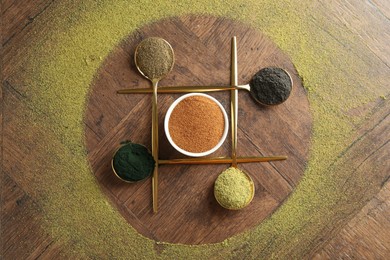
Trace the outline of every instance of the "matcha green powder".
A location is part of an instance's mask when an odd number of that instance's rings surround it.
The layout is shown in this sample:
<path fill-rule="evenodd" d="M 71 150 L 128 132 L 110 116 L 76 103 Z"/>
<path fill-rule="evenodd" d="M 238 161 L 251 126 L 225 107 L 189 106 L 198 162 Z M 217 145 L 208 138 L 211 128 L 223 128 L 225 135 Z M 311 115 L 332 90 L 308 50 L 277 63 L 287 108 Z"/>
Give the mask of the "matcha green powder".
<path fill-rule="evenodd" d="M 237 210 L 243 208 L 249 204 L 253 197 L 254 193 L 254 185 L 252 180 L 243 172 L 239 169 L 234 167 L 230 167 L 221 173 L 218 177 L 214 185 L 214 195 L 219 204 L 223 207 L 228 209 Z"/>

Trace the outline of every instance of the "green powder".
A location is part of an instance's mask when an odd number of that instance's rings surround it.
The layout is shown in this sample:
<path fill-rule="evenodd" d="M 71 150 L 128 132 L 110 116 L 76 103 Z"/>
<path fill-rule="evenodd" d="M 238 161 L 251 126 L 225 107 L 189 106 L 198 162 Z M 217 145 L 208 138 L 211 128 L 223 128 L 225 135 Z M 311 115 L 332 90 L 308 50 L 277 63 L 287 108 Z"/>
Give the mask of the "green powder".
<path fill-rule="evenodd" d="M 373 194 L 370 190 L 378 181 L 367 182 L 365 178 L 356 179 L 356 174 L 337 168 L 329 168 L 351 141 L 357 126 L 364 124 L 371 111 L 355 115 L 348 114 L 349 110 L 368 104 L 380 96 L 388 97 L 388 68 L 357 35 L 353 34 L 338 17 L 329 16 L 329 8 L 335 7 L 325 2 L 288 0 L 284 1 L 259 0 L 237 1 L 182 1 L 178 3 L 159 0 L 153 2 L 141 1 L 137 2 L 117 1 L 114 6 L 111 1 L 83 1 L 76 4 L 65 2 L 55 2 L 33 23 L 34 29 L 29 34 L 25 45 L 11 51 L 9 64 L 16 66 L 22 77 L 15 80 L 14 87 L 25 97 L 21 102 L 24 106 L 14 106 L 7 94 L 3 105 L 14 107 L 17 123 L 14 138 L 39 136 L 42 142 L 34 146 L 34 152 L 39 160 L 27 160 L 31 170 L 22 176 L 33 180 L 28 188 L 36 197 L 36 204 L 42 208 L 46 218 L 45 229 L 56 240 L 60 240 L 70 258 L 125 258 L 129 259 L 216 258 L 224 259 L 243 258 L 292 258 L 301 259 L 318 245 L 321 234 L 328 226 L 330 219 L 343 220 L 347 211 L 350 216 Z M 162 18 L 197 13 L 228 17 L 242 21 L 265 33 L 290 56 L 307 90 L 313 115 L 313 131 L 311 154 L 304 177 L 288 200 L 270 218 L 248 232 L 233 237 L 223 242 L 210 245 L 190 246 L 159 243 L 139 235 L 108 202 L 107 198 L 100 190 L 87 162 L 84 141 L 84 125 L 82 121 L 89 86 L 102 61 L 121 40 L 148 22 Z M 356 181 L 355 186 L 362 196 L 346 192 L 341 185 L 352 178 Z M 370 23 L 361 23 L 361 31 L 376 27 Z M 372 176 L 380 173 L 380 167 L 371 171 Z M 350 14 L 346 12 L 345 21 L 351 22 Z"/>
<path fill-rule="evenodd" d="M 135 61 L 139 69 L 147 78 L 152 79 L 160 79 L 169 73 L 173 66 L 174 62 L 174 56 L 173 51 L 171 47 L 164 39 L 155 37 L 151 37 L 144 40 L 140 43 L 136 50 L 135 57 Z"/>
<path fill-rule="evenodd" d="M 127 142 L 121 146 L 115 154 L 112 162 L 114 170 L 118 177 L 126 181 L 133 182 L 139 181 L 144 179 L 150 176 L 153 171 L 155 166 L 155 162 L 152 156 L 149 152 L 146 147 L 142 146 L 143 145 Z"/>
<path fill-rule="evenodd" d="M 221 173 L 218 177 L 215 183 L 214 188 L 214 194 L 216 199 L 221 206 L 228 209 L 236 210 L 241 209 L 248 205 L 252 199 L 254 194 L 254 185 L 252 180 L 243 172 L 239 169 L 234 167 L 230 167 Z"/>

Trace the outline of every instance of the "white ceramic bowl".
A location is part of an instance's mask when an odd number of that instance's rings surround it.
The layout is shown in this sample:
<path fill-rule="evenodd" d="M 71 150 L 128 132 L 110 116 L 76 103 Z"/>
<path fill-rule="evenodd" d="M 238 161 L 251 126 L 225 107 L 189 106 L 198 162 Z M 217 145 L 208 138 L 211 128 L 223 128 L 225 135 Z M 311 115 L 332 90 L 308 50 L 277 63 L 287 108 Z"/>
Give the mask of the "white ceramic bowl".
<path fill-rule="evenodd" d="M 185 155 L 192 157 L 199 157 L 206 156 L 214 152 L 221 147 L 227 136 L 229 126 L 227 114 L 224 108 L 218 100 L 211 96 L 205 94 L 199 93 L 191 93 L 182 96 L 173 102 L 171 106 L 169 108 L 166 114 L 164 123 L 164 127 L 167 138 L 170 143 L 176 150 Z M 224 131 L 220 140 L 216 146 L 209 150 L 204 152 L 198 153 L 190 152 L 183 149 L 176 145 L 174 141 L 173 141 L 169 131 L 169 122 L 171 114 L 175 107 L 183 100 L 192 96 L 200 96 L 205 97 L 211 100 L 219 106 L 223 114 L 224 118 Z"/>

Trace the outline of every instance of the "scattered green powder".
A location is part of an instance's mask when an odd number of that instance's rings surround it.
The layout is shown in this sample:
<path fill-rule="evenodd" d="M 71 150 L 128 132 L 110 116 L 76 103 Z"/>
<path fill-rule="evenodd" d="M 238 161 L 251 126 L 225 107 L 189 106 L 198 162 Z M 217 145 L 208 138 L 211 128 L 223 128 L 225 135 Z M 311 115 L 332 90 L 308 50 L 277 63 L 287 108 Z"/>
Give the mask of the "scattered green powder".
<path fill-rule="evenodd" d="M 174 56 L 173 51 L 170 45 L 164 39 L 155 37 L 151 37 L 142 41 L 139 45 L 136 50 L 135 57 L 135 61 L 139 69 L 147 78 L 152 79 L 160 79 L 169 73 L 173 66 L 174 62 Z"/>
<path fill-rule="evenodd" d="M 252 180 L 243 172 L 239 169 L 234 167 L 230 167 L 224 171 L 220 174 L 215 182 L 214 187 L 214 194 L 216 199 L 221 206 L 228 209 L 236 210 L 241 209 L 248 205 L 252 199 L 254 194 L 254 185 Z"/>
<path fill-rule="evenodd" d="M 153 171 L 155 166 L 155 162 L 152 156 L 147 149 L 147 148 L 142 145 L 129 142 L 125 142 L 116 152 L 114 156 L 112 161 L 114 170 L 118 177 L 126 181 L 133 182 L 139 181 L 144 179 L 150 176 Z"/>
<path fill-rule="evenodd" d="M 362 125 L 371 112 L 356 116 L 347 116 L 347 111 L 371 102 L 381 95 L 388 96 L 388 81 L 389 69 L 357 35 L 348 30 L 343 21 L 328 14 L 344 10 L 330 10 L 335 6 L 326 2 L 293 0 L 285 1 L 258 0 L 238 1 L 180 1 L 180 3 L 160 0 L 152 2 L 142 1 L 137 2 L 117 1 L 114 6 L 111 1 L 83 1 L 76 4 L 65 2 L 54 2 L 33 24 L 35 29 L 30 33 L 26 45 L 11 51 L 11 62 L 23 78 L 23 82 L 10 82 L 16 90 L 23 94 L 23 106 L 14 106 L 9 97 L 5 98 L 4 106 L 12 106 L 17 117 L 17 132 L 13 138 L 40 137 L 41 143 L 34 144 L 35 160 L 27 160 L 31 170 L 22 177 L 33 180 L 26 189 L 37 196 L 36 205 L 42 208 L 46 218 L 45 228 L 55 239 L 59 239 L 65 249 L 64 253 L 77 258 L 147 259 L 218 258 L 226 259 L 239 258 L 302 258 L 316 247 L 323 231 L 328 227 L 330 219 L 344 219 L 346 209 L 349 215 L 359 210 L 371 195 L 370 187 L 376 187 L 378 182 L 367 183 L 363 176 L 359 177 L 333 163 L 351 142 L 357 126 Z M 193 246 L 157 243 L 138 234 L 107 201 L 107 197 L 102 193 L 88 165 L 84 142 L 84 126 L 82 122 L 89 85 L 102 61 L 87 57 L 106 57 L 122 39 L 148 22 L 174 15 L 183 15 L 192 13 L 205 14 L 228 17 L 242 21 L 264 32 L 289 55 L 303 80 L 305 88 L 310 89 L 309 97 L 313 118 L 313 133 L 310 159 L 303 178 L 293 194 L 270 218 L 251 230 L 216 244 Z M 355 186 L 360 196 L 344 190 L 342 184 L 351 179 L 355 180 Z M 362 31 L 376 27 L 369 23 L 354 24 Z M 350 23 L 353 18 L 350 13 L 344 13 L 344 20 Z M 376 175 L 380 169 L 373 168 L 371 174 Z M 158 252 L 154 249 L 158 246 L 164 249 Z M 357 1 L 357 6 L 366 4 Z"/>

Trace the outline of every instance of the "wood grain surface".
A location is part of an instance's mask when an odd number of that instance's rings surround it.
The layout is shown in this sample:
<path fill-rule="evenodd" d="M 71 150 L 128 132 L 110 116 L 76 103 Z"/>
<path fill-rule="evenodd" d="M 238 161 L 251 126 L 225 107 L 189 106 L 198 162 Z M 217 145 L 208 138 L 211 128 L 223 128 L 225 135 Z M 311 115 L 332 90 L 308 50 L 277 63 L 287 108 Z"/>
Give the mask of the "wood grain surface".
<path fill-rule="evenodd" d="M 184 18 L 167 19 L 142 28 L 123 42 L 105 61 L 92 88 L 86 112 L 86 137 L 89 154 L 88 158 L 96 176 L 105 191 L 126 218 L 141 233 L 156 240 L 176 243 L 199 244 L 218 242 L 258 224 L 279 207 L 294 188 L 303 174 L 309 147 L 312 122 L 307 98 L 301 82 L 289 58 L 274 43 L 259 32 L 241 24 L 227 19 L 201 16 L 188 16 Z M 159 167 L 160 176 L 159 195 L 160 206 L 158 213 L 154 214 L 151 207 L 150 179 L 141 183 L 129 184 L 123 183 L 114 176 L 110 167 L 110 159 L 121 141 L 129 140 L 146 145 L 151 151 L 151 95 L 116 95 L 116 90 L 128 88 L 150 87 L 150 83 L 141 76 L 134 64 L 134 51 L 137 44 L 143 39 L 152 36 L 159 36 L 171 43 L 175 53 L 175 65 L 171 73 L 164 79 L 160 81 L 160 86 L 212 85 L 225 86 L 230 85 L 230 42 L 232 36 L 237 36 L 238 50 L 238 66 L 239 84 L 247 84 L 255 73 L 263 67 L 276 66 L 286 69 L 293 76 L 294 88 L 290 97 L 282 106 L 266 107 L 257 104 L 246 91 L 240 91 L 239 96 L 238 137 L 238 156 L 257 156 L 288 155 L 288 160 L 279 162 L 244 164 L 238 166 L 254 178 L 256 192 L 253 202 L 244 209 L 236 212 L 225 210 L 217 204 L 213 195 L 213 184 L 219 174 L 230 165 L 209 165 L 205 166 L 187 165 L 176 166 L 164 165 Z M 163 126 L 164 116 L 169 106 L 180 94 L 159 94 L 159 107 L 160 159 L 183 158 L 167 141 Z M 230 91 L 210 94 L 219 100 L 228 112 L 230 108 Z M 231 156 L 231 138 L 228 138 L 223 147 L 210 156 Z"/>
<path fill-rule="evenodd" d="M 311 121 L 307 100 L 296 72 L 288 57 L 259 32 L 228 20 L 209 17 L 199 22 L 196 17 L 171 19 L 143 28 L 127 39 L 105 60 L 91 91 L 85 118 L 88 158 L 100 186 L 130 224 L 145 236 L 158 240 L 193 244 L 218 241 L 256 225 L 272 213 L 292 191 L 302 176 L 306 161 Z M 177 56 L 174 71 L 160 83 L 166 86 L 182 84 L 189 85 L 215 84 L 224 85 L 229 84 L 229 69 L 230 37 L 237 34 L 239 51 L 239 84 L 246 83 L 259 68 L 270 65 L 277 65 L 288 69 L 293 75 L 296 86 L 288 102 L 274 109 L 267 109 L 256 105 L 246 92 L 239 92 L 239 156 L 288 154 L 290 160 L 283 162 L 247 164 L 239 166 L 250 173 L 256 184 L 256 198 L 249 207 L 239 212 L 230 212 L 218 207 L 212 196 L 212 184 L 218 174 L 228 166 L 161 166 L 160 171 L 160 208 L 158 214 L 153 214 L 151 208 L 151 188 L 149 180 L 133 185 L 127 185 L 117 180 L 110 171 L 109 160 L 115 147 L 124 139 L 130 139 L 150 147 L 150 125 L 151 103 L 148 95 L 132 95 L 120 96 L 111 94 L 121 88 L 150 86 L 149 82 L 142 78 L 134 68 L 132 56 L 136 44 L 146 37 L 158 34 L 151 29 L 160 29 L 159 34 L 172 43 Z M 30 135 L 22 136 L 16 135 L 18 128 L 16 117 L 22 116 L 16 111 L 32 111 L 21 89 L 28 87 L 19 85 L 21 72 L 17 70 L 20 58 L 28 51 L 23 43 L 30 40 L 29 35 L 35 28 L 36 21 L 56 2 L 51 0 L 15 1 L 7 0 L 1 2 L 1 75 L 2 87 L 0 93 L 1 186 L 0 259 L 57 259 L 73 248 L 72 242 L 59 240 L 51 237 L 48 231 L 42 228 L 45 212 L 38 202 L 37 192 L 30 187 L 32 173 L 26 162 L 44 158 L 34 158 L 34 148 L 42 145 L 36 140 L 45 136 L 45 131 L 30 126 Z M 341 167 L 356 167 L 358 175 L 370 182 L 380 182 L 375 191 L 361 191 L 378 193 L 358 212 L 351 204 L 342 219 L 334 220 L 311 245 L 305 245 L 312 249 L 302 257 L 308 259 L 390 259 L 389 213 L 390 215 L 388 171 L 379 176 L 365 175 L 373 166 L 389 170 L 388 151 L 389 129 L 389 100 L 379 100 L 356 112 L 377 111 L 367 118 L 356 139 L 364 141 L 362 146 L 355 147 L 346 154 Z M 316 1 L 317 8 L 326 10 L 329 22 L 339 21 L 371 50 L 363 55 L 374 56 L 389 68 L 390 62 L 389 32 L 390 2 L 386 0 L 366 1 Z M 168 145 L 160 124 L 160 158 L 164 159 L 181 157 Z M 168 106 L 178 95 L 159 96 L 160 123 Z M 379 148 L 370 157 L 347 161 L 357 155 L 361 147 L 368 151 L 371 147 Z M 214 94 L 228 110 L 229 93 Z M 229 155 L 231 145 L 228 141 L 214 155 Z M 314 17 L 308 17 L 322 30 L 328 30 Z M 281 132 L 286 124 L 295 131 Z M 340 45 L 346 42 L 342 35 L 337 35 Z M 181 34 L 169 34 L 172 29 L 180 29 Z M 205 226 L 213 226 L 213 231 L 208 234 Z M 291 108 L 297 102 L 304 102 L 297 107 Z M 242 63 L 249 59 L 252 63 Z"/>
<path fill-rule="evenodd" d="M 389 236 L 390 224 L 389 218 L 390 214 L 390 183 L 386 181 L 386 183 L 380 192 L 371 200 L 367 204 L 327 245 L 316 254 L 314 255 L 314 259 L 341 259 L 347 256 L 351 259 L 385 259 L 389 256 L 390 240 Z"/>

